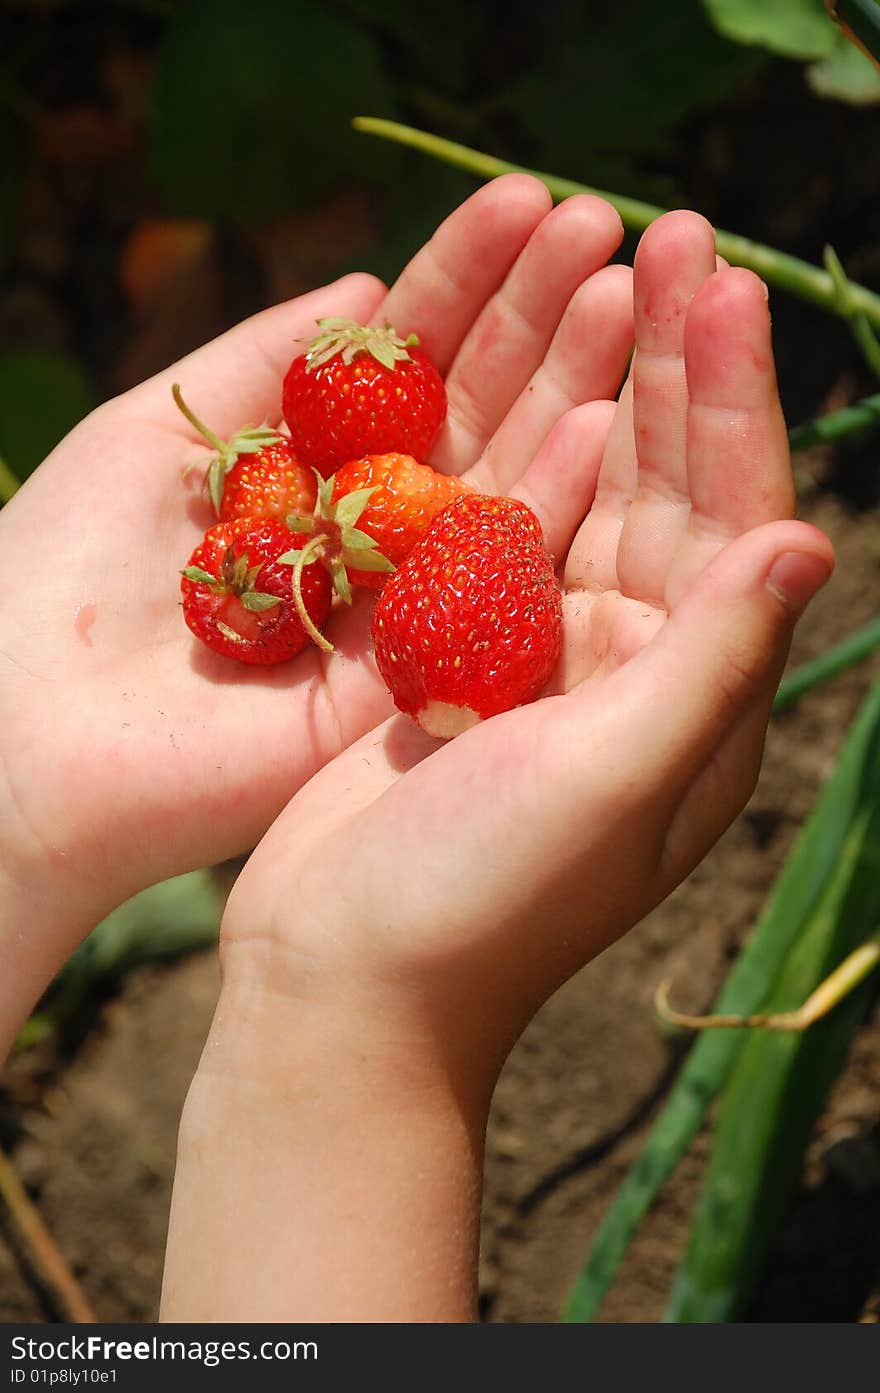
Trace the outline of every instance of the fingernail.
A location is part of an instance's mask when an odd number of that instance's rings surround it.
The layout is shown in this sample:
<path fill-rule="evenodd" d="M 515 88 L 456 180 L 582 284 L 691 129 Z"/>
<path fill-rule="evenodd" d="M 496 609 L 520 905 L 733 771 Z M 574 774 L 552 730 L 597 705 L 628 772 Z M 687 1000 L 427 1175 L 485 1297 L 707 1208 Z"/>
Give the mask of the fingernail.
<path fill-rule="evenodd" d="M 831 567 L 826 559 L 811 553 L 801 552 L 791 552 L 780 555 L 773 564 L 767 576 L 767 586 L 786 606 L 796 612 L 802 611 L 827 580 L 831 572 Z"/>

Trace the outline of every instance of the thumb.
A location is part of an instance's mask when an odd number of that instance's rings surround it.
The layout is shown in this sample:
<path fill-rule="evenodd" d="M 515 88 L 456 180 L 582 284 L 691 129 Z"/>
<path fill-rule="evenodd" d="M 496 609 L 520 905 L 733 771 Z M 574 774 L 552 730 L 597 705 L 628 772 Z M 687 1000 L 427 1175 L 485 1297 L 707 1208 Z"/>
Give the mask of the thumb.
<path fill-rule="evenodd" d="M 828 579 L 835 563 L 831 542 L 811 525 L 785 520 L 754 528 L 727 545 L 692 583 L 657 636 L 624 669 L 639 687 L 637 699 L 664 716 L 659 723 L 642 723 L 644 749 L 640 752 L 657 774 L 674 783 L 688 783 L 717 750 L 748 709 L 765 700 L 767 709 L 783 668 L 795 624 L 812 597 Z"/>

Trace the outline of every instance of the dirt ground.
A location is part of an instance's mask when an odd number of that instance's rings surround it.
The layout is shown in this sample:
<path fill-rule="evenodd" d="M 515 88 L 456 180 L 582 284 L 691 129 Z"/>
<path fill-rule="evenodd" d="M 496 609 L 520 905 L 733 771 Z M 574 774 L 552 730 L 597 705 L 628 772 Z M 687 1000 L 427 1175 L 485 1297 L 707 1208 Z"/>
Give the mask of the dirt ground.
<path fill-rule="evenodd" d="M 488 1321 L 527 1322 L 556 1319 L 606 1207 L 640 1148 L 674 1075 L 673 1048 L 658 1031 L 650 1002 L 659 979 L 673 977 L 675 1002 L 695 1010 L 708 1006 L 836 758 L 844 733 L 880 661 L 842 676 L 772 724 L 760 785 L 747 811 L 684 886 L 646 921 L 559 992 L 535 1020 L 513 1053 L 498 1085 L 488 1136 L 481 1285 L 483 1317 Z M 102 1320 L 150 1321 L 156 1315 L 178 1116 L 208 1026 L 217 990 L 216 964 L 209 952 L 170 965 L 139 968 L 99 1008 L 75 1050 L 23 1052 L 8 1065 L 0 1092 L 0 1139 Z M 690 201 L 719 223 L 820 260 L 823 239 L 837 242 L 852 275 L 876 284 L 880 271 L 880 153 L 875 116 L 802 100 L 797 73 L 766 84 L 756 98 L 686 134 L 690 153 L 679 172 Z M 749 1320 L 877 1320 L 880 1309 L 880 1023 L 875 1012 L 860 1033 L 815 1136 L 802 1188 L 780 1233 Z M 838 549 L 838 572 L 801 627 L 792 661 L 808 659 L 877 613 L 880 596 L 880 445 L 801 456 L 797 473 L 804 515 L 828 531 Z M 85 327 L 116 365 L 104 375 L 108 389 L 136 380 L 197 342 L 253 307 L 242 288 L 232 295 L 212 252 L 203 266 L 188 269 L 184 315 L 177 283 L 153 303 L 124 353 L 95 326 L 119 321 L 116 290 Z M 872 390 L 844 328 L 791 300 L 774 296 L 784 402 L 793 423 Z M 601 1314 L 607 1322 L 658 1320 L 683 1245 L 708 1141 L 701 1135 L 644 1224 Z M 58 233 L 53 170 L 31 192 L 27 228 L 32 255 L 19 284 L 0 293 L 0 330 L 28 324 L 32 340 L 66 341 L 52 284 L 63 252 L 66 277 L 88 279 L 88 266 L 76 263 L 77 242 Z M 281 272 L 268 280 L 269 297 L 293 293 L 327 274 L 314 250 L 339 221 L 333 204 L 288 231 Z M 0 1218 L 0 1321 L 56 1319 Z M 91 184 L 105 172 L 77 170 L 68 193 L 88 210 Z M 102 222 L 89 220 L 89 265 L 103 268 Z M 51 276 L 39 270 L 48 244 L 57 254 Z M 119 222 L 123 200 L 137 196 L 125 185 L 112 215 Z M 357 249 L 329 247 L 329 260 Z"/>

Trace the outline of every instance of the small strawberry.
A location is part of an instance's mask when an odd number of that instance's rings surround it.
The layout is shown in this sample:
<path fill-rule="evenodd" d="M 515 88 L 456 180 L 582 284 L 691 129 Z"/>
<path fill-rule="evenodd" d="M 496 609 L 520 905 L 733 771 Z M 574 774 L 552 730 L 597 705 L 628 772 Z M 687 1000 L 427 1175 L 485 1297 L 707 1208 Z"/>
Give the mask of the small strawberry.
<path fill-rule="evenodd" d="M 312 639 L 322 647 L 329 646 L 319 631 L 331 607 L 331 585 L 324 567 L 308 563 L 304 555 L 305 538 L 295 540 L 284 524 L 268 517 L 227 521 L 210 528 L 182 573 L 181 589 L 184 619 L 192 632 L 214 651 L 250 665 L 274 665 L 296 656 Z M 292 565 L 297 573 L 298 589 L 294 592 Z"/>
<path fill-rule="evenodd" d="M 405 455 L 394 453 L 366 457 L 346 463 L 336 474 L 319 484 L 314 512 L 309 516 L 288 516 L 288 524 L 293 530 L 312 534 L 314 550 L 329 570 L 336 590 L 347 603 L 351 603 L 351 585 L 380 590 L 390 574 L 421 539 L 439 512 L 454 498 L 472 489 L 456 476 L 443 475 Z"/>
<path fill-rule="evenodd" d="M 270 516 L 281 518 L 292 512 L 308 511 L 314 506 L 316 489 L 314 472 L 298 462 L 289 439 L 266 426 L 244 429 L 225 442 L 198 419 L 183 400 L 179 385 L 175 384 L 172 389 L 176 404 L 186 418 L 217 452 L 208 464 L 204 484 L 218 518 L 223 521 L 241 517 Z"/>
<path fill-rule="evenodd" d="M 446 415 L 446 393 L 440 374 L 418 345 L 417 335 L 401 339 L 390 326 L 368 328 L 342 318 L 319 319 L 320 333 L 291 364 L 283 384 L 283 411 L 298 458 L 326 476 L 349 461 L 370 454 L 400 451 L 425 460 Z"/>
<path fill-rule="evenodd" d="M 537 518 L 525 504 L 512 499 L 471 494 L 457 498 L 439 515 L 423 539 L 384 588 L 373 615 L 372 633 L 377 665 L 399 709 L 413 716 L 430 736 L 449 738 L 490 716 L 533 699 L 549 679 L 559 655 L 562 637 L 562 596 Z"/>

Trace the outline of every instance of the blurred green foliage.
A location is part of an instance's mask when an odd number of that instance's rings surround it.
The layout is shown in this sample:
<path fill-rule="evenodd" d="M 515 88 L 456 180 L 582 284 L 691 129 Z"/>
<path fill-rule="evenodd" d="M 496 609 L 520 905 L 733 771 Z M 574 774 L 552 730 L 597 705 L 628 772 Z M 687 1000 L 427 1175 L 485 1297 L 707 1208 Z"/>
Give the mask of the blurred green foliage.
<path fill-rule="evenodd" d="M 8 462 L 19 480 L 26 478 L 42 461 L 68 432 L 91 410 L 95 403 L 92 392 L 77 361 L 63 355 L 35 350 L 0 352 L 0 456 Z"/>
<path fill-rule="evenodd" d="M 840 28 L 831 22 L 822 0 L 719 0 L 703 0 L 707 13 L 721 34 L 739 43 L 758 46 L 780 55 L 809 62 L 808 80 L 819 95 L 860 104 L 880 101 L 880 74 L 867 57 L 851 44 Z"/>

